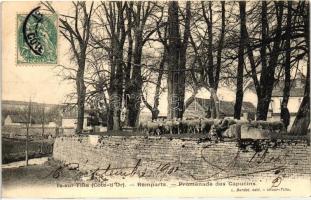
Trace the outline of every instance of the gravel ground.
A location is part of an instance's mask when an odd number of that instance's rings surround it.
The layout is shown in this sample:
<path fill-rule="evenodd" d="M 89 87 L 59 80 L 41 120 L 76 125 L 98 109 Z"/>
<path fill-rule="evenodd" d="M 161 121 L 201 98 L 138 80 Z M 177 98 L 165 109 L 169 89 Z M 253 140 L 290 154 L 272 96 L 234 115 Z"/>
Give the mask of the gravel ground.
<path fill-rule="evenodd" d="M 50 186 L 55 185 L 58 183 L 73 183 L 77 181 L 81 180 L 82 173 L 76 170 L 68 170 L 66 167 L 65 169 L 56 171 L 62 164 L 51 159 L 45 158 L 39 159 L 33 159 L 29 161 L 29 166 L 21 166 L 26 162 L 19 162 L 7 164 L 2 166 L 2 184 L 4 190 L 10 187 L 20 187 L 32 185 L 33 186 Z M 59 176 L 56 178 L 52 176 L 60 171 Z"/>

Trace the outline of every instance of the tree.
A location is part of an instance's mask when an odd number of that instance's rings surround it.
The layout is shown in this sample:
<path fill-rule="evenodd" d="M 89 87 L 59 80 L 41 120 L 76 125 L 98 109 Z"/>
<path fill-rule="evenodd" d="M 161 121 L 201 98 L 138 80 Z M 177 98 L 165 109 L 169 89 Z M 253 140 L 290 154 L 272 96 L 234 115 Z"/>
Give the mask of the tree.
<path fill-rule="evenodd" d="M 271 99 L 271 94 L 274 87 L 283 76 L 285 77 L 284 97 L 282 105 L 287 107 L 287 104 L 291 88 L 290 77 L 293 72 L 294 67 L 299 70 L 299 61 L 304 59 L 307 52 L 302 31 L 304 28 L 301 22 L 301 16 L 305 11 L 300 10 L 302 2 L 291 2 L 286 5 L 280 2 L 269 3 L 267 2 L 261 2 L 259 3 L 255 3 L 249 12 L 249 23 L 245 38 L 250 69 L 247 73 L 252 78 L 258 99 L 257 114 L 257 119 L 266 120 L 268 110 Z M 283 9 L 287 7 L 286 21 L 283 13 Z M 256 18 L 260 14 L 260 21 Z"/>
<path fill-rule="evenodd" d="M 193 67 L 191 73 L 192 80 L 197 87 L 194 87 L 194 94 L 196 93 L 199 88 L 203 87 L 207 89 L 211 94 L 211 109 L 213 118 L 220 118 L 219 105 L 219 99 L 218 101 L 217 91 L 220 80 L 220 74 L 223 67 L 223 50 L 226 45 L 225 42 L 226 18 L 225 2 L 222 0 L 220 4 L 221 8 L 221 22 L 219 23 L 213 20 L 213 2 L 209 1 L 207 9 L 205 1 L 200 3 L 200 10 L 203 13 L 197 13 L 197 18 L 193 21 L 197 21 L 197 25 L 196 23 L 195 26 L 198 31 L 194 32 L 190 35 L 191 44 L 194 52 L 194 56 Z M 214 40 L 216 33 L 214 29 L 215 24 L 220 24 L 221 27 L 217 42 L 214 42 Z M 195 98 L 196 95 L 192 95 L 189 102 Z M 214 64 L 214 57 L 216 57 L 216 61 Z M 216 55 L 213 53 L 216 52 Z"/>
<path fill-rule="evenodd" d="M 94 70 L 100 72 L 95 74 L 97 79 L 106 80 L 109 76 L 108 86 L 104 85 L 104 90 L 108 91 L 109 104 L 105 107 L 109 109 L 108 122 L 109 130 L 115 129 L 112 124 L 120 123 L 120 119 L 114 121 L 111 116 L 115 113 L 119 119 L 121 114 L 117 114 L 120 110 L 125 111 L 125 123 L 131 126 L 136 127 L 141 107 L 142 88 L 144 83 L 149 81 L 142 75 L 147 68 L 145 56 L 147 51 L 143 51 L 145 44 L 149 42 L 150 37 L 162 26 L 161 21 L 162 17 L 158 17 L 156 12 L 159 7 L 156 3 L 150 2 L 125 2 L 118 6 L 116 2 L 111 3 L 102 3 L 98 10 L 99 20 L 95 27 L 92 35 L 93 47 L 98 50 L 102 49 L 107 56 L 98 56 L 101 60 L 104 57 L 108 58 L 110 68 L 103 72 L 104 69 Z M 111 103 L 112 97 L 112 81 L 119 87 L 118 98 L 118 103 L 114 105 L 116 113 L 113 111 Z M 114 75 L 116 66 L 113 60 L 120 60 L 120 72 L 118 76 Z M 98 62 L 91 61 L 95 69 Z M 103 77 L 103 73 L 105 73 L 106 78 Z"/>
<path fill-rule="evenodd" d="M 283 109 L 287 109 L 287 106 L 290 94 L 291 74 L 290 75 L 291 65 L 291 31 L 292 11 L 292 2 L 290 1 L 288 1 L 287 6 L 287 22 L 286 29 L 285 52 L 285 59 L 284 66 L 285 76 L 285 80 L 283 94 L 283 98 L 282 103 L 281 105 Z"/>
<path fill-rule="evenodd" d="M 243 84 L 244 64 L 244 53 L 245 45 L 246 25 L 246 2 L 242 1 L 239 2 L 240 12 L 240 41 L 238 53 L 238 59 L 237 78 L 237 79 L 236 100 L 234 108 L 234 118 L 239 119 L 240 119 L 243 100 Z"/>
<path fill-rule="evenodd" d="M 74 12 L 74 16 L 62 15 L 59 20 L 60 22 L 60 32 L 63 37 L 69 42 L 71 49 L 73 53 L 73 58 L 77 65 L 77 69 L 71 69 L 75 72 L 75 76 L 77 99 L 78 115 L 76 133 L 81 133 L 83 129 L 84 113 L 84 108 L 86 92 L 86 89 L 84 81 L 84 75 L 86 66 L 87 50 L 89 46 L 89 42 L 91 27 L 91 19 L 93 12 L 93 8 L 94 2 L 91 2 L 89 10 L 86 2 L 73 2 Z M 53 13 L 55 13 L 55 11 L 51 4 L 47 2 L 41 2 L 47 9 Z"/>
<path fill-rule="evenodd" d="M 310 122 L 310 53 L 309 55 L 310 49 L 310 43 L 309 36 L 310 38 L 309 27 L 309 19 L 310 15 L 309 10 L 309 4 L 305 2 L 302 2 L 300 13 L 302 13 L 303 19 L 303 27 L 305 40 L 307 56 L 307 72 L 305 90 L 303 99 L 300 106 L 296 117 L 292 127 L 290 131 L 291 134 L 298 135 L 306 135 L 308 132 L 308 130 Z"/>
<path fill-rule="evenodd" d="M 108 130 L 121 130 L 121 122 L 120 120 L 121 108 L 123 100 L 123 91 L 124 65 L 124 47 L 127 34 L 125 23 L 127 2 L 102 2 L 98 10 L 98 26 L 94 27 L 92 35 L 93 47 L 97 49 L 101 49 L 107 54 L 110 74 L 109 81 L 107 88 L 109 102 L 107 102 L 107 106 L 108 114 L 107 120 Z"/>
<path fill-rule="evenodd" d="M 310 122 L 310 64 L 308 59 L 306 82 L 305 90 L 303 99 L 299 108 L 297 115 L 290 131 L 291 134 L 296 135 L 307 135 Z"/>
<path fill-rule="evenodd" d="M 128 60 L 126 79 L 127 80 L 126 85 L 125 93 L 127 102 L 128 114 L 128 125 L 132 127 L 136 126 L 139 118 L 141 99 L 142 94 L 141 94 L 143 83 L 142 70 L 142 66 L 143 48 L 146 43 L 151 35 L 156 32 L 156 29 L 146 29 L 147 24 L 151 16 L 156 5 L 154 2 L 130 2 L 127 11 L 128 9 L 129 14 L 127 15 L 129 28 L 128 31 L 129 35 L 128 39 L 129 43 L 128 52 Z M 131 30 L 133 30 L 133 36 L 132 38 Z M 130 62 L 133 58 L 133 63 Z"/>
<path fill-rule="evenodd" d="M 167 81 L 168 91 L 168 119 L 178 118 L 182 118 L 184 110 L 185 86 L 186 55 L 188 45 L 188 41 L 190 34 L 190 21 L 191 15 L 190 4 L 189 0 L 186 4 L 185 29 L 184 30 L 183 39 L 181 38 L 180 31 L 179 10 L 179 6 L 177 1 L 172 1 L 168 3 L 168 67 L 168 77 Z"/>
<path fill-rule="evenodd" d="M 161 94 L 163 90 L 161 87 L 162 80 L 164 73 L 164 68 L 166 60 L 166 49 L 164 49 L 164 52 L 162 56 L 161 60 L 159 64 L 159 69 L 158 67 L 157 73 L 156 84 L 155 93 L 153 97 L 153 105 L 150 104 L 144 96 L 142 93 L 142 99 L 147 108 L 149 109 L 152 115 L 152 120 L 156 120 L 158 118 L 159 112 L 158 105 L 159 107 L 159 99 Z"/>
<path fill-rule="evenodd" d="M 214 75 L 214 71 L 213 52 L 213 17 L 212 2 L 208 2 L 208 7 L 209 17 L 207 17 L 204 6 L 204 3 L 202 2 L 203 15 L 205 19 L 207 24 L 208 36 L 208 56 L 207 54 L 208 60 L 208 64 L 207 69 L 209 85 L 211 96 L 211 103 L 213 111 L 212 114 L 214 119 L 215 118 L 219 118 L 219 104 L 217 95 L 215 89 L 216 87 Z"/>
<path fill-rule="evenodd" d="M 273 88 L 275 81 L 275 71 L 278 64 L 280 52 L 280 48 L 282 32 L 282 26 L 283 12 L 284 2 L 274 2 L 275 7 L 276 27 L 274 31 L 274 37 L 271 39 L 269 36 L 269 30 L 271 30 L 269 27 L 267 9 L 268 11 L 267 2 L 263 1 L 261 3 L 261 39 L 258 46 L 260 47 L 260 58 L 259 63 L 261 63 L 261 68 L 260 81 L 257 77 L 256 64 L 254 59 L 254 55 L 252 51 L 254 48 L 254 44 L 251 48 L 250 42 L 250 38 L 248 33 L 246 33 L 247 47 L 248 55 L 251 67 L 251 72 L 255 87 L 258 99 L 257 108 L 257 120 L 266 120 L 270 102 Z M 267 49 L 269 49 L 269 54 L 267 54 Z M 270 44 L 270 43 L 272 43 L 272 48 Z"/>

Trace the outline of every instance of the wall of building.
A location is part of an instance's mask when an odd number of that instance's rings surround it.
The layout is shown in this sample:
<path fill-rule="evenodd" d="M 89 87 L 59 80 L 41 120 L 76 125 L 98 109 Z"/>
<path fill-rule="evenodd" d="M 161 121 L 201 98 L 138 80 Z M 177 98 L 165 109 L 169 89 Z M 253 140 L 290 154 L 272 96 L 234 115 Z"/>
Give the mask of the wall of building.
<path fill-rule="evenodd" d="M 193 101 L 186 109 L 183 116 L 185 118 L 202 118 L 206 117 L 206 113 L 204 108 L 198 103 L 195 101 Z"/>
<path fill-rule="evenodd" d="M 209 141 L 203 141 L 202 138 L 178 138 L 158 137 L 132 136 L 128 137 L 120 136 L 92 136 L 74 137 L 61 137 L 57 138 L 54 144 L 53 157 L 57 160 L 67 163 L 78 163 L 81 171 L 93 171 L 97 169 L 105 170 L 108 175 L 117 171 L 111 172 L 112 168 L 117 168 L 128 174 L 125 176 L 135 176 L 144 172 L 146 177 L 166 179 L 210 180 L 229 177 L 230 178 L 239 177 L 248 178 L 261 177 L 273 178 L 277 176 L 290 177 L 309 177 L 311 168 L 310 147 L 307 142 L 302 140 L 279 142 L 252 143 L 245 145 L 241 148 L 236 141 L 228 141 L 216 143 Z"/>
<path fill-rule="evenodd" d="M 76 125 L 77 119 L 72 118 L 68 119 L 64 118 L 63 120 L 62 118 L 62 127 L 67 128 L 74 128 Z"/>
<path fill-rule="evenodd" d="M 289 100 L 288 104 L 288 108 L 290 113 L 297 113 L 298 110 L 302 100 L 302 97 L 290 97 Z M 272 100 L 270 104 L 270 108 L 272 108 L 274 114 L 275 113 L 280 113 L 281 109 L 281 107 L 282 97 L 272 97 L 271 100 Z"/>
<path fill-rule="evenodd" d="M 13 123 L 11 117 L 9 116 L 7 116 L 4 121 L 4 125 L 20 125 L 20 123 Z"/>
<path fill-rule="evenodd" d="M 65 128 L 74 128 L 76 127 L 77 119 L 75 118 L 63 118 L 62 121 L 62 127 Z M 87 118 L 84 118 L 83 125 L 83 127 L 87 127 Z"/>

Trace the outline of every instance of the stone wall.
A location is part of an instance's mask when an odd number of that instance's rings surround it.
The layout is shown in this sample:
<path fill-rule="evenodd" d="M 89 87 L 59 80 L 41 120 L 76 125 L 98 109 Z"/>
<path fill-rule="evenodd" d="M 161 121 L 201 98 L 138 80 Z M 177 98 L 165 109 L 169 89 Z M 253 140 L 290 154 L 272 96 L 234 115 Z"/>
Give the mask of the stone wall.
<path fill-rule="evenodd" d="M 89 136 L 60 137 L 55 140 L 53 155 L 54 159 L 59 160 L 67 164 L 77 163 L 81 171 L 100 172 L 106 176 L 139 176 L 148 178 L 165 180 L 170 179 L 199 180 L 197 181 L 210 180 L 215 180 L 227 178 L 232 179 L 242 177 L 248 179 L 256 177 L 264 178 L 262 177 L 272 178 L 280 176 L 285 177 L 298 177 L 303 178 L 310 177 L 311 162 L 310 153 L 310 147 L 306 141 L 300 140 L 281 141 L 281 140 L 272 141 L 266 140 L 239 143 L 234 140 L 215 143 L 202 138 L 182 138 L 135 136 L 101 136 L 93 135 Z"/>

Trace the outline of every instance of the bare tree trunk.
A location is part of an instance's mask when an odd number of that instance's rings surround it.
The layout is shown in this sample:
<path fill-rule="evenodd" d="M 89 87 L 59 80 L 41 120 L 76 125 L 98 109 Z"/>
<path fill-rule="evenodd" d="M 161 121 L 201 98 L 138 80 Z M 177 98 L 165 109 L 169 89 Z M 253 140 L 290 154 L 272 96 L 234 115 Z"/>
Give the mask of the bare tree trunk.
<path fill-rule="evenodd" d="M 214 71 L 213 52 L 213 20 L 212 3 L 210 0 L 208 3 L 209 19 L 207 20 L 208 40 L 208 70 L 207 68 L 209 85 L 209 90 L 211 94 L 211 112 L 212 118 L 219 118 L 219 106 L 216 105 L 220 105 L 219 104 L 216 92 L 214 89 L 215 87 Z"/>
<path fill-rule="evenodd" d="M 134 31 L 135 33 L 135 39 L 134 56 L 134 60 L 133 73 L 131 83 L 132 86 L 131 97 L 129 100 L 129 110 L 128 115 L 129 113 L 128 121 L 128 125 L 132 127 L 134 127 L 138 124 L 135 123 L 138 122 L 140 110 L 141 98 L 141 93 L 143 81 L 142 80 L 141 70 L 142 48 L 143 48 L 142 41 L 142 32 L 140 31 Z"/>
<path fill-rule="evenodd" d="M 280 46 L 282 30 L 283 5 L 284 2 L 275 2 L 276 12 L 277 24 L 275 37 L 273 45 L 272 50 L 269 57 L 269 66 L 265 67 L 263 62 L 262 71 L 260 84 L 261 86 L 261 93 L 258 97 L 257 112 L 257 120 L 266 120 L 270 102 L 275 79 L 274 76 L 276 67 L 278 63 L 278 59 L 280 52 Z M 266 2 L 263 1 L 263 6 L 262 10 L 263 16 L 263 25 L 262 23 L 263 29 L 263 36 L 262 40 L 263 46 L 261 54 L 262 63 L 263 61 L 264 63 L 267 56 L 265 52 L 266 46 L 266 40 L 265 31 L 267 27 L 267 7 Z"/>
<path fill-rule="evenodd" d="M 114 82 L 113 80 L 114 85 L 114 87 L 113 85 L 114 90 L 112 94 L 112 102 L 113 120 L 113 130 L 121 130 L 121 118 L 120 120 L 122 102 L 123 92 L 123 88 L 121 82 L 122 84 L 123 78 L 123 47 L 118 46 L 117 48 L 116 55 L 117 53 L 116 60 L 116 74 Z"/>
<path fill-rule="evenodd" d="M 120 124 L 120 115 L 121 111 L 120 106 L 120 98 L 117 91 L 118 90 L 114 91 L 114 92 L 111 97 L 111 105 L 110 103 L 111 110 L 112 120 L 113 124 L 112 129 L 116 131 L 121 129 Z"/>
<path fill-rule="evenodd" d="M 186 52 L 189 38 L 190 34 L 190 23 L 191 13 L 190 8 L 191 8 L 189 0 L 186 4 L 186 8 L 185 27 L 182 41 L 179 31 L 180 26 L 179 23 L 179 6 L 177 1 L 169 1 L 168 18 L 168 36 L 169 40 L 168 57 L 168 77 L 167 81 L 168 89 L 168 119 L 178 118 L 182 118 L 184 110 L 185 86 L 185 80 L 186 58 Z"/>
<path fill-rule="evenodd" d="M 213 58 L 213 18 L 212 1 L 209 1 L 208 4 L 208 14 L 207 14 L 205 9 L 204 2 L 201 2 L 202 6 L 203 16 L 207 25 L 207 33 L 208 37 L 207 52 L 208 61 L 207 66 L 207 71 L 208 85 L 207 89 L 210 91 L 211 95 L 210 97 L 211 101 L 211 114 L 212 118 L 218 118 L 220 117 L 219 110 L 219 103 L 217 95 L 217 91 L 216 80 L 217 79 L 214 74 L 215 74 L 215 70 Z M 222 42 L 220 37 L 220 43 L 218 49 L 219 56 L 221 56 L 221 52 L 222 50 L 221 48 Z M 222 1 L 222 17 L 224 17 L 224 13 L 225 9 L 224 4 Z M 222 30 L 224 27 L 224 19 L 222 19 Z M 217 71 L 217 68 L 216 70 L 216 75 L 220 76 L 219 75 Z M 220 66 L 220 61 L 222 60 L 219 60 L 219 68 Z M 220 59 L 221 57 L 217 58 Z"/>
<path fill-rule="evenodd" d="M 291 134 L 296 135 L 305 135 L 308 133 L 308 129 L 310 122 L 310 62 L 310 58 L 308 58 L 307 73 L 305 91 L 304 96 L 300 106 L 296 117 L 292 127 L 290 131 Z"/>
<path fill-rule="evenodd" d="M 260 53 L 261 59 L 261 63 L 262 67 L 260 81 L 260 87 L 261 93 L 257 94 L 258 98 L 257 109 L 257 120 L 266 120 L 268 110 L 264 108 L 266 106 L 264 105 L 269 105 L 270 101 L 270 100 L 265 98 L 265 93 L 266 87 L 265 89 L 265 84 L 267 80 L 267 58 L 266 49 L 268 24 L 267 17 L 267 2 L 263 1 L 262 0 L 261 19 L 261 33 L 262 37 Z"/>
<path fill-rule="evenodd" d="M 160 96 L 161 84 L 164 71 L 164 67 L 166 59 L 167 53 L 166 49 L 164 49 L 164 51 L 160 64 L 159 68 L 159 72 L 157 80 L 156 91 L 155 89 L 154 104 L 152 114 L 152 119 L 154 120 L 158 118 L 159 112 L 159 108 L 158 110 Z"/>
<path fill-rule="evenodd" d="M 219 81 L 219 79 L 221 67 L 221 62 L 222 52 L 224 44 L 225 29 L 226 25 L 225 23 L 226 17 L 225 12 L 225 1 L 221 1 L 222 13 L 222 19 L 221 31 L 219 39 L 219 43 L 217 53 L 217 61 L 215 77 L 215 86 L 214 88 L 217 92 Z"/>
<path fill-rule="evenodd" d="M 78 115 L 77 124 L 76 133 L 81 134 L 83 129 L 84 115 L 84 108 L 85 98 L 86 88 L 84 82 L 84 73 L 85 63 L 85 59 L 81 58 L 79 60 L 79 67 L 77 73 L 76 80 L 76 84 L 78 99 L 77 97 Z"/>
<path fill-rule="evenodd" d="M 283 98 L 281 106 L 281 120 L 286 124 L 286 128 L 289 123 L 289 117 L 286 111 L 288 111 L 287 105 L 288 105 L 289 98 L 290 94 L 291 76 L 290 72 L 291 68 L 291 55 L 290 51 L 291 44 L 290 46 L 291 38 L 290 40 L 291 34 L 291 21 L 292 16 L 291 12 L 292 6 L 292 2 L 290 1 L 288 1 L 287 16 L 287 25 L 286 29 L 285 54 L 285 59 L 284 66 L 285 76 L 285 80 L 283 94 Z"/>
<path fill-rule="evenodd" d="M 115 95 L 114 92 L 116 90 L 114 80 L 115 82 L 115 76 L 116 66 L 114 56 L 114 43 L 115 43 L 113 39 L 111 39 L 111 46 L 112 51 L 108 53 L 109 57 L 110 65 L 110 69 L 111 73 L 110 78 L 109 87 L 108 91 L 109 101 L 107 109 L 108 109 L 107 114 L 107 130 L 113 130 L 113 126 L 114 122 L 113 118 L 114 112 L 114 103 L 115 101 L 113 97 Z"/>
<path fill-rule="evenodd" d="M 291 134 L 298 135 L 304 135 L 308 134 L 308 130 L 310 122 L 310 53 L 309 55 L 310 49 L 310 43 L 309 36 L 310 38 L 309 27 L 309 9 L 307 9 L 307 13 L 304 17 L 304 26 L 305 38 L 306 42 L 308 59 L 307 64 L 307 73 L 305 89 L 304 96 L 300 106 L 296 117 L 292 127 L 290 131 Z"/>
<path fill-rule="evenodd" d="M 178 101 L 175 99 L 178 98 L 178 77 L 179 75 L 177 70 L 179 69 L 179 63 L 178 61 L 179 57 L 180 41 L 179 28 L 178 11 L 179 5 L 178 7 L 178 2 L 174 1 L 170 1 L 172 2 L 169 2 L 168 19 L 169 31 L 168 35 L 169 39 L 168 62 L 168 77 L 167 81 L 168 89 L 168 118 L 171 119 L 178 116 L 178 112 L 175 111 L 178 109 Z"/>
<path fill-rule="evenodd" d="M 108 124 L 108 130 L 112 130 L 112 129 L 116 131 L 121 130 L 121 121 L 120 117 L 121 113 L 121 109 L 123 98 L 123 85 L 124 77 L 123 70 L 124 72 L 123 66 L 125 65 L 123 61 L 123 55 L 124 45 L 126 37 L 125 22 L 124 16 L 126 5 L 126 3 L 122 2 L 106 2 L 101 5 L 103 5 L 107 20 L 109 23 L 109 28 L 111 32 L 109 51 L 108 52 L 111 69 L 110 81 L 109 90 L 109 101 Z"/>
<path fill-rule="evenodd" d="M 246 3 L 245 1 L 241 1 L 239 2 L 240 12 L 240 41 L 238 55 L 238 60 L 237 79 L 237 83 L 236 100 L 234 108 L 234 118 L 236 119 L 240 119 L 243 100 L 243 79 L 244 71 L 243 73 L 244 67 L 244 54 L 245 44 L 246 16 L 245 12 L 246 8 Z"/>
<path fill-rule="evenodd" d="M 180 44 L 181 44 L 179 55 L 179 63 L 180 69 L 179 73 L 178 90 L 179 99 L 178 104 L 179 108 L 178 110 L 178 114 L 177 118 L 178 118 L 182 119 L 185 108 L 184 106 L 185 96 L 186 72 L 185 74 L 186 68 L 186 62 L 187 56 L 186 54 L 188 46 L 190 34 L 190 30 L 191 10 L 191 2 L 187 0 L 186 7 L 186 16 L 184 21 L 185 25 L 183 34 L 183 38 Z"/>
<path fill-rule="evenodd" d="M 113 111 L 114 110 L 110 109 L 111 104 L 108 104 L 107 111 L 107 130 L 113 130 Z"/>
<path fill-rule="evenodd" d="M 120 130 L 121 128 L 120 123 L 120 119 L 122 100 L 122 96 L 123 92 L 122 88 L 122 84 L 120 84 L 123 80 L 122 65 L 121 61 L 122 57 L 118 57 L 121 55 L 117 54 L 112 64 L 113 68 L 115 67 L 116 70 L 112 70 L 112 72 L 116 75 L 111 75 L 110 85 L 109 100 L 108 124 L 108 130 Z"/>
<path fill-rule="evenodd" d="M 131 80 L 132 61 L 133 53 L 133 45 L 132 28 L 132 24 L 133 24 L 132 20 L 132 16 L 133 2 L 129 2 L 129 8 L 126 10 L 128 22 L 127 28 L 128 27 L 127 32 L 128 30 L 128 48 L 127 59 L 127 63 L 124 76 L 124 82 L 125 88 L 124 93 L 125 105 L 127 112 L 125 122 L 127 126 L 129 123 L 129 117 L 128 115 L 129 111 L 130 91 L 130 87 L 131 85 L 129 84 Z"/>

